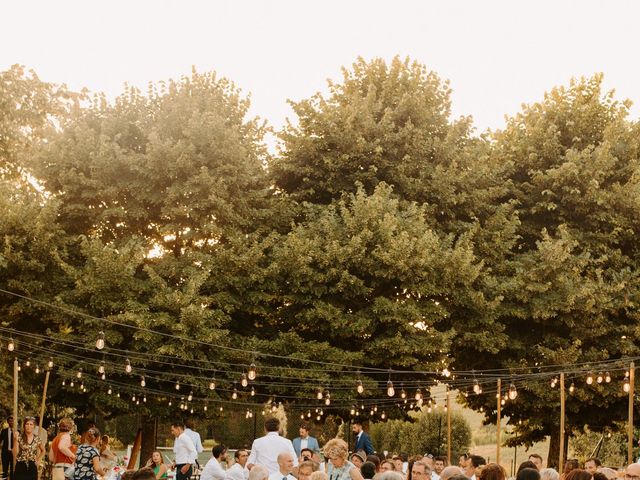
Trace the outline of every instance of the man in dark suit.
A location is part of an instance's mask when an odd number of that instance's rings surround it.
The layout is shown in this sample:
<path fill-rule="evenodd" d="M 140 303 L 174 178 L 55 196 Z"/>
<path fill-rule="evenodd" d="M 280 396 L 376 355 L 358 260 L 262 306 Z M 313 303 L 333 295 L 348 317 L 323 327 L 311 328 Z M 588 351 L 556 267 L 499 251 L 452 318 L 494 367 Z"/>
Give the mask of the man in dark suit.
<path fill-rule="evenodd" d="M 13 416 L 8 416 L 6 422 L 7 420 L 8 427 L 3 429 L 0 433 L 1 454 L 2 468 L 2 479 L 4 480 L 8 478 L 13 479 L 13 456 L 12 452 L 14 428 Z"/>
<path fill-rule="evenodd" d="M 365 451 L 367 455 L 371 455 L 375 452 L 369 436 L 364 430 L 361 422 L 356 421 L 352 427 L 352 431 L 356 436 L 356 440 L 354 450 L 356 452 L 361 450 Z"/>

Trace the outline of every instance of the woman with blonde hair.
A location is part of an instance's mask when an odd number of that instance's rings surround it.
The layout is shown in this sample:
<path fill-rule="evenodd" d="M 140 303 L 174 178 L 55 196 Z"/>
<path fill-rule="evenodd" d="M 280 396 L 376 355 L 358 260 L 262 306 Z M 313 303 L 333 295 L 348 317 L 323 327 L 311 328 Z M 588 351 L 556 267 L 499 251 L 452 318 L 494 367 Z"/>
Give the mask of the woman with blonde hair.
<path fill-rule="evenodd" d="M 336 438 L 325 443 L 323 450 L 323 454 L 328 461 L 326 467 L 326 472 L 330 480 L 363 480 L 360 470 L 353 464 L 347 460 L 348 456 L 348 447 L 346 441 Z"/>

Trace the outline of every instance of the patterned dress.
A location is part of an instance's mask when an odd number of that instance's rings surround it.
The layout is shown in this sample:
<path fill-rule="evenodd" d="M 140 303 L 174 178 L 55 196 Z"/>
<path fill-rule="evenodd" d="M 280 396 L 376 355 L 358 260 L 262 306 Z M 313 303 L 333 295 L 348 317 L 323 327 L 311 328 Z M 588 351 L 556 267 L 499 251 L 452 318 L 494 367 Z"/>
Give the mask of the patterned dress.
<path fill-rule="evenodd" d="M 23 439 L 21 434 L 18 438 L 18 453 L 16 459 L 16 464 L 14 474 L 13 476 L 14 480 L 37 480 L 37 469 L 36 460 L 38 455 L 41 442 L 38 436 L 34 435 L 33 440 L 29 443 Z"/>
<path fill-rule="evenodd" d="M 97 475 L 94 469 L 93 463 L 93 459 L 100 456 L 99 450 L 95 447 L 87 444 L 83 444 L 78 447 L 76 454 L 76 459 L 73 480 L 97 480 Z"/>

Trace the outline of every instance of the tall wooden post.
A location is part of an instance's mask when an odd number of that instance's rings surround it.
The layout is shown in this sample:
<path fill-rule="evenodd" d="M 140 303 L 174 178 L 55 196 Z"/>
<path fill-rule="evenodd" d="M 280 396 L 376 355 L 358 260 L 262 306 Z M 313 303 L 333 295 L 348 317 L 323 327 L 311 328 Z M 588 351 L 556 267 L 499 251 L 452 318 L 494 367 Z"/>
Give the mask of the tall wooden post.
<path fill-rule="evenodd" d="M 501 430 L 501 404 L 502 398 L 501 381 L 500 377 L 497 381 L 497 396 L 496 394 L 497 402 L 497 419 L 496 424 L 497 428 L 496 437 L 496 463 L 500 465 L 500 452 L 501 442 L 500 438 Z"/>
<path fill-rule="evenodd" d="M 635 376 L 635 367 L 634 362 L 631 362 L 629 370 L 629 392 L 628 415 L 628 464 L 634 463 L 633 456 L 633 443 L 634 431 L 633 427 L 634 421 L 633 422 L 634 412 Z"/>
<path fill-rule="evenodd" d="M 44 421 L 45 407 L 47 394 L 48 386 L 50 375 L 50 370 L 48 368 L 46 372 L 44 385 L 42 398 L 39 417 L 40 418 L 39 425 L 39 429 L 44 429 Z"/>
<path fill-rule="evenodd" d="M 560 435 L 559 458 L 558 471 L 561 476 L 563 472 L 564 462 L 565 451 L 564 453 L 565 443 L 565 375 L 563 371 L 560 374 Z"/>
<path fill-rule="evenodd" d="M 18 386 L 19 366 L 17 358 L 14 361 L 14 378 L 13 413 L 14 425 L 13 432 L 17 432 L 19 428 L 18 409 Z M 11 443 L 13 444 L 13 440 Z"/>
<path fill-rule="evenodd" d="M 449 388 L 447 385 L 447 396 L 446 400 L 447 410 L 447 464 L 451 466 L 452 444 L 452 437 L 451 414 L 451 401 Z"/>

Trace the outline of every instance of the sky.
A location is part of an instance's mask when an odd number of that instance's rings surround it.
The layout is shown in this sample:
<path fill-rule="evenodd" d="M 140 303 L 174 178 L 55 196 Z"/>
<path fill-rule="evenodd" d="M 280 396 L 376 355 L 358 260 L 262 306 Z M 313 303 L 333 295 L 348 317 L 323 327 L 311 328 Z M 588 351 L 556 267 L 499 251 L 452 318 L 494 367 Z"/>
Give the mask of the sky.
<path fill-rule="evenodd" d="M 18 63 L 34 69 L 41 79 L 79 89 L 84 87 L 116 97 L 125 82 L 144 88 L 148 82 L 188 75 L 194 65 L 198 71 L 213 71 L 234 81 L 252 100 L 251 114 L 264 118 L 279 129 L 288 117 L 296 121 L 286 99 L 301 100 L 319 91 L 326 92 L 326 79 L 341 79 L 341 66 L 348 66 L 358 57 L 391 59 L 394 55 L 410 56 L 452 83 L 453 116 L 472 115 L 477 132 L 503 127 L 505 114 L 512 115 L 520 110 L 522 104 L 537 101 L 554 86 L 567 85 L 571 78 L 604 72 L 606 88 L 616 88 L 617 98 L 633 100 L 632 119 L 640 114 L 640 27 L 640 1 L 624 0 L 591 1 L 547 0 L 524 1 L 470 0 L 415 1 L 301 0 L 184 0 L 68 1 L 3 0 L 0 4 L 0 71 Z"/>

